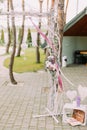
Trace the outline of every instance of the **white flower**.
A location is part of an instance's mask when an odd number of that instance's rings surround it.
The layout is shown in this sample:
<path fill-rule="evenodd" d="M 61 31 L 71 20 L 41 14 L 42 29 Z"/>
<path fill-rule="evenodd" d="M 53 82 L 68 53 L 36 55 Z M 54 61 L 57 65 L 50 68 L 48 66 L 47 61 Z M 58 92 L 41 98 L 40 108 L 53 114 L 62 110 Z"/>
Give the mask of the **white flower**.
<path fill-rule="evenodd" d="M 49 61 L 46 61 L 46 66 L 48 69 L 51 64 Z"/>

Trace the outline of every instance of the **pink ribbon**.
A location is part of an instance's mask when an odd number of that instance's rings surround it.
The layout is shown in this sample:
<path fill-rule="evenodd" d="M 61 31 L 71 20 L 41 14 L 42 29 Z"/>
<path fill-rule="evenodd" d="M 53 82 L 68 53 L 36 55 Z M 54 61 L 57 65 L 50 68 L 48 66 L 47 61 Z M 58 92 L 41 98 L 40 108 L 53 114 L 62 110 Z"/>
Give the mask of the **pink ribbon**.
<path fill-rule="evenodd" d="M 58 82 L 60 86 L 61 90 L 63 90 L 63 85 L 62 80 L 60 75 L 58 75 Z"/>
<path fill-rule="evenodd" d="M 55 51 L 55 49 L 52 42 L 48 39 L 46 35 L 41 31 L 39 27 L 35 25 L 31 18 L 29 18 L 36 29 L 39 34 L 42 35 L 42 36 L 47 42 L 51 48 Z"/>
<path fill-rule="evenodd" d="M 62 79 L 60 75 L 59 68 L 58 64 L 56 62 L 56 67 L 58 75 L 58 82 L 61 89 L 62 91 L 63 89 L 63 84 Z"/>

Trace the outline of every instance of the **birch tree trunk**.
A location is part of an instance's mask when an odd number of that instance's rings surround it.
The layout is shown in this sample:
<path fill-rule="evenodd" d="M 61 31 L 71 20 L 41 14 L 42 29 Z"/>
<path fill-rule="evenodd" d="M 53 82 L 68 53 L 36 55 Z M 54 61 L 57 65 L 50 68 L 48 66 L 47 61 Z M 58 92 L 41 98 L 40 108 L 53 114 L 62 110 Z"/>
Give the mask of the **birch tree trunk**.
<path fill-rule="evenodd" d="M 9 15 L 7 15 L 7 24 L 8 36 L 8 42 L 6 48 L 6 53 L 9 53 L 9 48 L 11 43 L 10 30 L 9 19 Z M 7 12 L 9 12 L 9 0 L 7 0 Z"/>
<path fill-rule="evenodd" d="M 52 0 L 51 3 L 51 10 L 54 6 L 55 0 Z"/>
<path fill-rule="evenodd" d="M 60 47 L 59 50 L 60 48 L 59 53 L 59 57 L 60 67 L 62 64 L 62 46 L 63 36 L 64 22 L 64 1 L 66 0 L 59 0 L 58 5 L 58 14 L 57 21 L 58 27 L 59 39 L 59 43 Z"/>
<path fill-rule="evenodd" d="M 16 80 L 14 79 L 13 70 L 14 61 L 16 49 L 16 32 L 15 23 L 15 19 L 13 15 L 11 18 L 12 22 L 13 36 L 13 48 L 10 60 L 9 68 L 9 72 L 10 78 L 12 84 L 17 84 Z M 14 11 L 13 5 L 13 1 L 11 0 L 10 1 L 11 12 L 12 11 Z"/>
<path fill-rule="evenodd" d="M 23 41 L 24 33 L 24 25 L 25 19 L 25 15 L 23 15 L 22 26 L 21 38 L 19 44 L 17 53 L 17 57 L 19 57 L 21 52 L 21 45 Z M 25 8 L 24 1 L 24 0 L 22 0 L 22 10 L 25 11 L 24 6 Z"/>
<path fill-rule="evenodd" d="M 41 34 L 37 33 L 37 40 L 36 53 L 36 63 L 40 63 L 40 53 L 39 49 L 40 45 L 40 35 Z M 42 6 L 43 0 L 39 0 L 40 8 L 40 13 L 42 13 Z M 39 24 L 39 28 L 41 28 L 41 19 L 40 17 Z"/>

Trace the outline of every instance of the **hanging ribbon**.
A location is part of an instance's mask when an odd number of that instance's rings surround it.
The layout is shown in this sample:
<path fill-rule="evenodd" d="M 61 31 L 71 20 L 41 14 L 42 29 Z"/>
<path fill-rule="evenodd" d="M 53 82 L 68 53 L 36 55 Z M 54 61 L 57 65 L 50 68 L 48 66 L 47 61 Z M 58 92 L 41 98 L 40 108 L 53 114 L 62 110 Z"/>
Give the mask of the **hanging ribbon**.
<path fill-rule="evenodd" d="M 63 92 L 63 86 L 62 79 L 60 75 L 58 75 L 58 82 L 61 89 Z"/>
<path fill-rule="evenodd" d="M 58 83 L 62 91 L 63 91 L 63 83 L 60 72 L 60 69 L 57 62 L 56 65 L 57 72 L 58 78 L 57 76 L 58 80 Z"/>
<path fill-rule="evenodd" d="M 31 20 L 33 19 L 29 18 L 36 29 L 39 34 L 43 37 L 52 49 L 55 53 L 55 46 L 54 48 L 53 44 L 47 37 L 40 29 L 37 25 L 36 27 L 36 24 Z"/>

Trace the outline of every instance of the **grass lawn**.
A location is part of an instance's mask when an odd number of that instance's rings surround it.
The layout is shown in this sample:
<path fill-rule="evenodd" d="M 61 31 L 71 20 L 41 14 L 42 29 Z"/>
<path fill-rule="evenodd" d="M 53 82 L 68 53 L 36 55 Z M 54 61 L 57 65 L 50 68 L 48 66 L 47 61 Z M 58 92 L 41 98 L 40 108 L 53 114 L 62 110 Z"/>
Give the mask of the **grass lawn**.
<path fill-rule="evenodd" d="M 17 73 L 30 72 L 35 72 L 39 70 L 44 69 L 45 56 L 44 51 L 45 50 L 40 49 L 40 60 L 41 62 L 40 63 L 36 63 L 36 48 L 30 48 L 26 49 L 26 50 L 24 54 L 25 55 L 23 55 L 20 57 L 15 57 L 14 64 L 14 66 L 13 71 Z M 10 59 L 8 57 L 4 62 L 4 66 L 8 68 L 9 67 L 9 63 Z"/>

